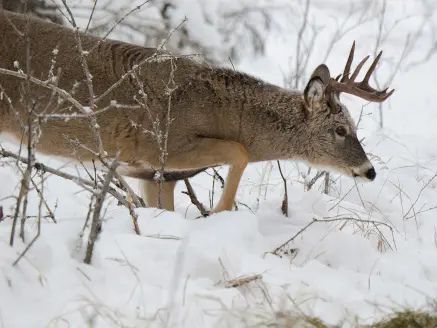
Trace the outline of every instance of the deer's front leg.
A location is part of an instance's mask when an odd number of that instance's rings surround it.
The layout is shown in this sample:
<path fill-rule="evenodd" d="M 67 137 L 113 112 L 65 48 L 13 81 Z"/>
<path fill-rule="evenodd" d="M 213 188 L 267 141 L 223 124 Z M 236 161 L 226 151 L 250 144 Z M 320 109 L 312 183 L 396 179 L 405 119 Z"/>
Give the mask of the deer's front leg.
<path fill-rule="evenodd" d="M 247 151 L 243 145 L 234 141 L 206 138 L 202 138 L 196 142 L 196 147 L 189 151 L 180 154 L 174 155 L 169 154 L 166 167 L 170 170 L 173 169 L 197 169 L 219 165 L 230 165 L 230 167 L 222 195 L 216 207 L 212 212 L 215 213 L 227 210 L 232 210 L 233 204 L 239 183 L 244 170 L 248 162 L 248 155 Z"/>

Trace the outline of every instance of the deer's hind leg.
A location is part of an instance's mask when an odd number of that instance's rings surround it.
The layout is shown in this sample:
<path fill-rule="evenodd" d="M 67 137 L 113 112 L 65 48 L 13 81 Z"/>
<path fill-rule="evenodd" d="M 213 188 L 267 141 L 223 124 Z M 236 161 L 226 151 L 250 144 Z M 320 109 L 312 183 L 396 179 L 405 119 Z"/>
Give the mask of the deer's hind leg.
<path fill-rule="evenodd" d="M 174 189 L 178 181 L 190 178 L 206 170 L 207 167 L 201 169 L 181 171 L 164 171 L 162 184 L 162 188 L 160 191 L 160 181 L 150 180 L 156 175 L 157 171 L 147 172 L 148 173 L 143 172 L 143 176 L 148 178 L 140 180 L 141 196 L 146 203 L 146 207 L 155 207 L 159 208 L 159 204 L 165 210 L 174 211 Z M 161 205 L 159 201 L 159 196 L 160 197 Z"/>
<path fill-rule="evenodd" d="M 209 168 L 205 167 L 193 170 L 173 171 L 164 170 L 163 176 L 163 181 L 156 181 L 155 178 L 159 171 L 151 167 L 150 165 L 142 163 L 121 166 L 117 170 L 118 173 L 133 178 L 139 179 L 140 189 L 140 195 L 143 199 L 145 201 L 146 207 L 154 207 L 158 208 L 160 207 L 166 210 L 174 211 L 174 189 L 177 182 L 195 176 Z M 162 187 L 159 186 L 162 182 Z"/>
<path fill-rule="evenodd" d="M 140 195 L 145 202 L 147 207 L 154 207 L 158 208 L 160 207 L 166 210 L 170 211 L 174 211 L 174 189 L 177 181 L 162 181 L 162 188 L 160 191 L 160 182 L 156 181 L 146 180 L 140 179 Z"/>
<path fill-rule="evenodd" d="M 178 154 L 169 154 L 166 166 L 168 170 L 176 169 L 177 170 L 194 170 L 206 167 L 222 165 L 230 165 L 224 189 L 220 201 L 212 212 L 214 213 L 232 209 L 233 204 L 237 189 L 244 170 L 248 162 L 248 154 L 246 149 L 241 143 L 234 141 L 209 138 L 199 138 L 192 149 Z"/>

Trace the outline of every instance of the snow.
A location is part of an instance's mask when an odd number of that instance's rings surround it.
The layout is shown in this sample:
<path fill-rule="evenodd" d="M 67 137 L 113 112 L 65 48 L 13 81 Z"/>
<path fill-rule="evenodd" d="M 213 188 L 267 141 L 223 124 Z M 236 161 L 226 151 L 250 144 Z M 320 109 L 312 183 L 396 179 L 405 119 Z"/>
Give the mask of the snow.
<path fill-rule="evenodd" d="M 137 210 L 141 235 L 135 235 L 129 212 L 111 199 L 106 201 L 103 229 L 95 247 L 92 265 L 83 264 L 88 232 L 80 236 L 88 209 L 89 195 L 73 182 L 47 175 L 44 194 L 50 207 L 55 209 L 56 224 L 49 219 L 42 220 L 41 235 L 17 266 L 11 265 L 26 246 L 17 236 L 13 249 L 9 245 L 11 221 L 8 217 L 0 223 L 0 328 L 62 327 L 223 327 L 268 326 L 279 312 L 298 311 L 317 316 L 329 323 L 336 324 L 345 319 L 342 327 L 352 327 L 356 316 L 362 323 L 370 323 L 392 311 L 407 307 L 424 310 L 437 296 L 437 195 L 437 151 L 435 146 L 437 119 L 434 106 L 434 73 L 437 67 L 437 57 L 432 57 L 428 62 L 399 72 L 391 85 L 397 90 L 384 108 L 384 129 L 377 128 L 378 104 L 369 104 L 359 132 L 377 172 L 376 181 L 364 183 L 337 175 L 331 176 L 335 181 L 329 195 L 323 195 L 321 182 L 306 192 L 303 182 L 314 176 L 306 177 L 307 167 L 300 163 L 282 161 L 281 165 L 288 182 L 289 217 L 283 217 L 280 208 L 283 196 L 282 180 L 275 162 L 252 164 L 246 169 L 237 194 L 238 211 L 219 213 L 204 219 L 181 191 L 185 190 L 183 183 L 177 184 L 175 213 L 151 208 Z M 279 85 L 283 83 L 281 71 L 287 70 L 293 40 L 273 37 L 267 40 L 267 56 L 254 58 L 248 56 L 239 64 L 239 68 Z M 340 71 L 353 39 L 357 40 L 356 62 L 368 52 L 370 33 L 364 26 L 344 38 L 334 49 L 327 62 L 332 72 Z M 6 214 L 11 214 L 14 200 L 6 197 L 18 194 L 20 175 L 13 162 L 5 159 L 0 164 L 0 204 Z M 211 175 L 202 173 L 190 180 L 201 202 L 209 207 L 212 184 Z M 399 28 L 384 46 L 384 56 L 395 59 L 403 45 L 402 36 L 411 27 L 410 22 Z M 290 255 L 278 256 L 270 253 L 277 247 L 297 234 L 315 219 L 332 220 L 336 218 L 350 218 L 346 220 L 315 223 L 297 236 L 288 247 L 299 249 Z M 73 174 L 78 172 L 73 164 L 38 154 L 39 161 Z M 225 281 L 262 274 L 259 279 L 237 288 L 226 288 Z M 344 101 L 354 118 L 358 118 L 363 101 L 345 96 Z M 30 242 L 37 230 L 35 219 L 28 219 L 26 226 L 26 241 Z M 38 198 L 34 191 L 30 193 L 29 214 L 37 214 Z M 394 21 L 399 13 L 420 7 L 404 2 L 390 17 Z M 428 49 L 422 41 L 420 49 L 415 49 L 413 60 L 422 58 Z M 391 66 L 382 62 L 380 76 L 389 76 Z M 221 191 L 219 181 L 214 184 L 214 202 L 218 201 Z M 17 150 L 17 144 L 7 140 L 1 143 L 5 149 Z M 311 58 L 308 69 L 317 66 L 319 58 Z M 136 190 L 137 180 L 127 179 Z M 227 171 L 224 167 L 218 170 L 224 177 Z M 323 38 L 317 46 L 323 49 Z M 197 30 L 208 35 L 208 30 Z"/>

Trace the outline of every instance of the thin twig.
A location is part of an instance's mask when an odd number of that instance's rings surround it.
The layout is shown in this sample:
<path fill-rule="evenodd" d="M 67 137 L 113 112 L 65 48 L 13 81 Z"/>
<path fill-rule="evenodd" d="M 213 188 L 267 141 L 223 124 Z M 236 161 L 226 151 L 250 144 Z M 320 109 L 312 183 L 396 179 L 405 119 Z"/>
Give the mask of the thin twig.
<path fill-rule="evenodd" d="M 329 194 L 330 180 L 330 174 L 329 172 L 325 172 L 324 189 L 324 193 L 328 195 Z"/>
<path fill-rule="evenodd" d="M 319 171 L 310 181 L 306 186 L 306 189 L 307 191 L 311 189 L 314 184 L 322 177 L 326 174 L 326 171 Z"/>
<path fill-rule="evenodd" d="M 75 99 L 66 91 L 60 88 L 55 85 L 50 83 L 50 81 L 44 81 L 31 76 L 30 75 L 29 80 L 33 83 L 51 90 L 55 92 L 61 96 L 65 100 L 69 101 L 72 105 L 78 109 L 87 116 L 89 115 L 87 110 Z M 18 72 L 2 68 L 0 68 L 0 74 L 3 74 L 12 76 L 17 77 L 21 79 L 27 79 L 27 74 L 21 73 L 23 72 Z"/>
<path fill-rule="evenodd" d="M 132 202 L 132 194 L 128 193 L 126 198 L 129 206 L 128 207 L 129 212 L 132 219 L 133 227 L 134 225 L 134 230 L 137 235 L 141 235 L 141 232 L 138 223 L 138 215 L 135 211 L 135 208 Z"/>
<path fill-rule="evenodd" d="M 288 198 L 287 183 L 286 179 L 283 174 L 281 166 L 279 160 L 277 160 L 277 163 L 281 177 L 283 181 L 284 189 L 284 194 L 282 203 L 281 208 L 282 213 L 287 217 L 288 217 Z"/>
<path fill-rule="evenodd" d="M 58 223 L 57 222 L 55 218 L 54 211 L 51 210 L 47 202 L 44 198 L 42 192 L 42 186 L 41 189 L 40 189 L 32 178 L 31 178 L 30 182 L 31 182 L 34 188 L 43 202 L 44 205 L 48 213 L 45 217 L 51 218 L 54 223 Z"/>
<path fill-rule="evenodd" d="M 422 193 L 431 182 L 437 177 L 437 173 L 430 178 L 420 190 L 415 200 L 410 207 L 406 213 L 405 212 L 404 219 L 406 219 L 407 218 L 409 213 L 414 209 L 414 207 L 420 198 L 420 197 Z M 416 215 L 414 215 L 410 217 L 414 217 Z"/>
<path fill-rule="evenodd" d="M 134 12 L 141 9 L 141 7 L 148 3 L 151 0 L 147 0 L 135 7 L 118 20 L 108 31 L 90 51 L 91 52 L 99 46 L 101 42 L 104 42 L 112 31 L 120 24 L 124 21 L 123 20 Z"/>
<path fill-rule="evenodd" d="M 210 214 L 209 211 L 207 211 L 203 205 L 197 198 L 193 188 L 192 187 L 188 179 L 184 179 L 185 184 L 187 188 L 187 192 L 183 191 L 182 193 L 183 193 L 189 196 L 192 203 L 193 204 L 197 207 L 203 217 L 207 217 Z"/>
<path fill-rule="evenodd" d="M 390 229 L 391 232 L 393 232 L 393 228 L 387 224 L 383 222 L 372 220 L 363 220 L 358 218 L 350 217 L 337 217 L 339 218 L 325 219 L 319 219 L 313 218 L 313 220 L 300 230 L 298 232 L 285 242 L 269 253 L 271 253 L 275 255 L 279 255 L 278 252 L 284 248 L 286 246 L 293 241 L 300 235 L 315 223 L 325 223 L 342 221 L 346 220 L 347 221 L 353 221 L 363 223 L 368 223 L 372 224 L 376 227 L 377 225 L 381 225 L 385 226 Z"/>
<path fill-rule="evenodd" d="M 225 281 L 224 282 L 225 288 L 235 288 L 243 286 L 248 284 L 251 282 L 259 280 L 262 280 L 262 276 L 261 274 L 257 274 L 255 275 L 244 277 L 238 278 Z"/>
<path fill-rule="evenodd" d="M 98 0 L 94 0 L 94 2 L 90 15 L 87 25 L 84 32 L 85 34 L 87 33 L 91 23 L 93 16 L 95 12 L 96 7 Z"/>
<path fill-rule="evenodd" d="M 20 255 L 19 256 L 13 263 L 14 264 L 11 265 L 16 266 L 18 263 L 25 255 L 28 251 L 33 245 L 40 236 L 41 230 L 41 214 L 42 206 L 45 201 L 44 202 L 43 192 L 44 180 L 44 176 L 43 178 L 44 173 L 42 173 L 41 176 L 42 183 L 41 186 L 41 192 L 39 200 L 38 214 L 37 219 L 37 232 L 35 236 Z"/>

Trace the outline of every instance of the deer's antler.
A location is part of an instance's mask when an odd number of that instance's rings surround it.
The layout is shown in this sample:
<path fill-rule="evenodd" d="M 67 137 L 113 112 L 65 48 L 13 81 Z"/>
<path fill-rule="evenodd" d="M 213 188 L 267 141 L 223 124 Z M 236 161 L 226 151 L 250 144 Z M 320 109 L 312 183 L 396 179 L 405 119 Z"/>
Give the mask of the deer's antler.
<path fill-rule="evenodd" d="M 387 93 L 388 88 L 381 91 L 372 88 L 369 84 L 369 80 L 376 67 L 377 64 L 382 54 L 382 50 L 375 59 L 361 82 L 354 82 L 364 64 L 368 60 L 369 56 L 366 56 L 358 65 L 354 71 L 349 77 L 351 65 L 353 60 L 355 47 L 355 41 L 354 41 L 342 75 L 340 80 L 331 78 L 326 88 L 326 93 L 328 96 L 333 93 L 340 93 L 342 92 L 357 96 L 363 99 L 374 102 L 383 102 L 394 93 L 394 89 Z"/>

